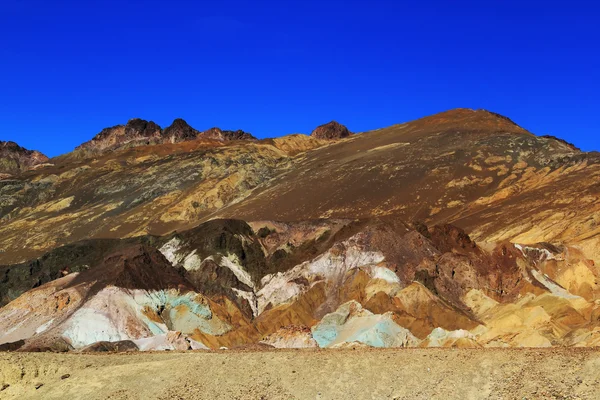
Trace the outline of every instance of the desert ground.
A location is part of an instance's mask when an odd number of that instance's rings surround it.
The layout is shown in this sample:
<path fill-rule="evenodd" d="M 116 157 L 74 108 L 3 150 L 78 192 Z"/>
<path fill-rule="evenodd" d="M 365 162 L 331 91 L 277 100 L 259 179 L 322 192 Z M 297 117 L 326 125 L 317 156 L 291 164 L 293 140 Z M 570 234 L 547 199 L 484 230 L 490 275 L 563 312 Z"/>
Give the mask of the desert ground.
<path fill-rule="evenodd" d="M 267 399 L 549 399 L 600 399 L 600 350 L 586 348 L 563 349 L 380 349 L 241 351 L 138 353 L 122 354 L 101 354 L 3 353 L 0 357 L 0 399 Z"/>

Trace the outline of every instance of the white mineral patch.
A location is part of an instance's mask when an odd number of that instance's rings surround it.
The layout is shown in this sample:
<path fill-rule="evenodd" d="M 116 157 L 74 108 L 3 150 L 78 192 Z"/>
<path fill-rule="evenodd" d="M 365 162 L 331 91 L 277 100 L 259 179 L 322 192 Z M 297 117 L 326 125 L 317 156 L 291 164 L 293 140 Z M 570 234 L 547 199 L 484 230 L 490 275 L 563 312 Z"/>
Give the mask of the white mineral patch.
<path fill-rule="evenodd" d="M 68 339 L 74 348 L 80 348 L 99 341 L 116 341 L 130 339 L 107 315 L 96 310 L 87 308 L 82 308 L 76 312 L 74 316 L 70 319 L 66 329 L 63 333 L 63 336 Z"/>
<path fill-rule="evenodd" d="M 311 261 L 305 262 L 285 272 L 265 276 L 261 281 L 262 288 L 257 292 L 258 302 L 258 313 L 262 313 L 269 303 L 275 306 L 293 301 L 307 288 L 293 281 L 303 277 L 310 282 L 318 281 L 322 279 L 340 281 L 349 270 L 379 263 L 385 259 L 382 253 L 362 250 L 362 246 L 356 244 L 355 236 L 342 243 L 343 249 L 340 254 L 329 251 Z M 395 274 L 391 271 L 384 268 L 376 273 L 384 279 L 396 281 Z"/>
<path fill-rule="evenodd" d="M 202 259 L 196 254 L 196 250 L 194 250 L 184 258 L 183 262 L 183 266 L 186 270 L 191 271 L 198 270 L 200 267 L 202 263 Z"/>
<path fill-rule="evenodd" d="M 176 335 L 176 332 L 169 332 L 167 333 L 145 338 L 137 339 L 133 341 L 138 347 L 140 351 L 153 351 L 176 350 L 186 350 L 191 347 L 192 350 L 206 350 L 209 348 L 201 343 L 183 336 Z"/>
<path fill-rule="evenodd" d="M 321 275 L 328 279 L 332 279 L 337 277 L 341 277 L 349 270 L 363 266 L 379 263 L 385 259 L 382 253 L 378 252 L 365 251 L 355 244 L 351 244 L 348 242 L 344 242 L 345 250 L 341 255 L 334 255 L 329 251 L 308 264 L 307 269 L 308 273 L 312 275 Z"/>
<path fill-rule="evenodd" d="M 428 343 L 428 347 L 439 347 L 443 346 L 446 341 L 451 341 L 463 338 L 469 339 L 476 340 L 476 336 L 470 332 L 465 330 L 460 330 L 448 331 L 442 328 L 438 327 L 431 332 L 426 339 Z"/>
<path fill-rule="evenodd" d="M 258 310 L 258 314 L 262 313 L 269 303 L 275 306 L 288 302 L 294 299 L 303 292 L 303 287 L 296 283 L 290 281 L 294 279 L 294 269 L 285 273 L 279 273 L 263 278 L 263 282 L 265 282 L 265 278 L 267 278 L 265 286 L 257 292 Z"/>
<path fill-rule="evenodd" d="M 180 263 L 183 258 L 182 254 L 178 254 L 178 251 L 182 248 L 182 243 L 180 239 L 175 237 L 169 241 L 162 246 L 159 250 L 171 264 L 176 265 Z"/>
<path fill-rule="evenodd" d="M 212 335 L 221 335 L 232 328 L 213 314 L 209 306 L 198 294 L 192 292 L 182 293 L 174 289 L 154 291 L 138 290 L 127 290 L 115 287 L 107 287 L 98 293 L 66 321 L 63 327 L 63 335 L 77 349 L 99 341 L 135 340 L 165 334 L 171 329 L 186 333 L 191 333 L 196 329 Z M 146 315 L 145 308 L 169 314 L 167 319 L 169 326 Z"/>
<path fill-rule="evenodd" d="M 133 293 L 117 287 L 107 287 L 98 293 L 82 307 L 78 310 L 65 322 L 63 336 L 70 341 L 73 347 L 80 348 L 99 341 L 109 341 L 130 340 L 142 336 L 150 336 L 152 332 L 140 317 L 143 308 L 133 300 Z"/>
<path fill-rule="evenodd" d="M 52 319 L 38 327 L 35 331 L 35 334 L 39 334 L 47 330 L 52 324 L 54 320 L 55 319 Z"/>
<path fill-rule="evenodd" d="M 270 335 L 259 342 L 270 345 L 276 348 L 313 348 L 318 347 L 317 342 L 311 336 L 310 332 L 298 332 L 294 333 L 282 332 L 281 330 Z"/>
<path fill-rule="evenodd" d="M 374 266 L 370 268 L 371 274 L 372 279 L 381 279 L 389 283 L 400 283 L 399 277 L 391 270 L 385 267 Z"/>
<path fill-rule="evenodd" d="M 521 251 L 524 257 L 527 257 L 527 252 L 533 252 L 539 254 L 539 258 L 535 261 L 556 260 L 560 259 L 548 250 L 543 248 L 539 248 L 527 246 L 523 246 L 519 244 L 514 244 L 515 248 Z"/>
<path fill-rule="evenodd" d="M 243 283 L 252 288 L 254 288 L 254 284 L 252 281 L 251 277 L 248 272 L 244 270 L 242 266 L 239 265 L 239 262 L 234 255 L 230 255 L 221 259 L 220 265 L 229 269 L 232 271 L 239 281 Z"/>
<path fill-rule="evenodd" d="M 572 294 L 565 289 L 553 282 L 545 275 L 536 270 L 531 270 L 532 275 L 554 295 L 560 297 L 570 299 L 581 299 L 581 297 Z"/>

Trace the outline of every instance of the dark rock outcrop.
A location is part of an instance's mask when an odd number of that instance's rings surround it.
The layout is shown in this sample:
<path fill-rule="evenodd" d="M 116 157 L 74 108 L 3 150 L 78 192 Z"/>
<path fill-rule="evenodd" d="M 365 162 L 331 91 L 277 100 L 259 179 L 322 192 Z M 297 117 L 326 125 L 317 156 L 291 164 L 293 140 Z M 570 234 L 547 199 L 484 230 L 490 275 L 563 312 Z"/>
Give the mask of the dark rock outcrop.
<path fill-rule="evenodd" d="M 176 118 L 173 122 L 169 127 L 165 128 L 162 134 L 163 138 L 173 143 L 190 140 L 194 140 L 200 136 L 200 132 L 192 127 L 184 120 L 180 118 Z"/>
<path fill-rule="evenodd" d="M 148 243 L 148 239 L 140 238 L 120 240 L 116 239 L 109 239 L 89 240 L 78 242 L 57 248 L 37 259 L 19 264 L 7 265 L 0 265 L 0 307 L 13 300 L 25 292 L 29 290 L 72 273 L 86 271 L 90 266 L 99 264 L 105 257 L 126 247 L 135 245 L 140 242 Z"/>
<path fill-rule="evenodd" d="M 135 118 L 128 121 L 126 125 L 118 125 L 111 127 L 105 128 L 93 138 L 89 141 L 77 147 L 78 150 L 82 150 L 101 151 L 119 148 L 127 145 L 134 146 L 157 143 L 161 141 L 161 137 L 162 131 L 161 127 L 152 121 L 147 121 L 139 118 Z"/>
<path fill-rule="evenodd" d="M 15 342 L 13 342 L 0 344 L 0 352 L 11 352 L 16 351 L 22 347 L 25 343 L 25 341 L 23 340 L 19 340 Z"/>
<path fill-rule="evenodd" d="M 85 150 L 95 152 L 101 152 L 109 150 L 115 150 L 123 148 L 165 143 L 176 143 L 194 140 L 201 138 L 211 139 L 220 141 L 243 140 L 256 140 L 256 138 L 250 134 L 241 130 L 231 131 L 218 128 L 212 128 L 203 132 L 197 130 L 191 126 L 184 120 L 180 118 L 175 119 L 172 124 L 164 129 L 152 121 L 147 121 L 139 118 L 135 118 L 128 121 L 127 125 L 118 125 L 104 129 L 91 140 L 77 147 L 77 150 Z"/>
<path fill-rule="evenodd" d="M 92 294 L 108 286 L 114 286 L 127 289 L 157 290 L 174 288 L 183 291 L 190 291 L 194 289 L 185 279 L 177 268 L 173 268 L 170 262 L 155 248 L 143 245 L 135 245 L 123 248 L 109 255 L 98 265 L 82 272 L 72 280 L 71 286 L 76 286 L 81 283 L 90 282 L 95 282 L 91 289 Z"/>
<path fill-rule="evenodd" d="M 139 350 L 137 346 L 133 341 L 127 340 L 123 340 L 121 341 L 109 342 L 105 341 L 97 342 L 90 345 L 86 347 L 81 350 L 82 353 L 109 352 L 113 352 L 117 353 L 122 352 L 137 351 Z"/>
<path fill-rule="evenodd" d="M 347 127 L 335 121 L 332 121 L 326 124 L 318 126 L 311 134 L 311 136 L 320 139 L 326 139 L 331 140 L 336 139 L 340 139 L 348 137 L 352 134 Z"/>
<path fill-rule="evenodd" d="M 41 164 L 47 161 L 48 157 L 38 151 L 26 149 L 11 141 L 0 141 L 0 178 L 4 175 L 14 175 L 31 168 L 36 165 Z"/>
<path fill-rule="evenodd" d="M 218 127 L 214 127 L 202 132 L 202 136 L 206 138 L 219 140 L 223 141 L 240 140 L 258 140 L 252 135 L 242 130 L 237 130 L 233 131 L 229 130 L 222 130 Z"/>

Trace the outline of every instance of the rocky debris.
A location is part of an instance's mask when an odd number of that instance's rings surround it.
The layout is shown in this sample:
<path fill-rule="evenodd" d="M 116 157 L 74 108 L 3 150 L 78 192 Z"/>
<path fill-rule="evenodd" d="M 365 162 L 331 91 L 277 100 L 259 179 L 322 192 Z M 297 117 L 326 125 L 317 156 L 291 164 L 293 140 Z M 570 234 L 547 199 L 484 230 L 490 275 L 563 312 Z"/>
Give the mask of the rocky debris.
<path fill-rule="evenodd" d="M 338 139 L 342 139 L 348 137 L 353 134 L 347 129 L 347 127 L 335 121 L 330 122 L 319 126 L 313 130 L 310 136 L 319 139 L 333 140 Z"/>
<path fill-rule="evenodd" d="M 312 336 L 311 329 L 306 326 L 289 325 L 281 328 L 276 332 L 273 333 L 262 339 L 260 343 L 263 343 L 271 346 L 275 348 L 315 348 L 319 346 Z"/>
<path fill-rule="evenodd" d="M 23 340 L 17 340 L 19 341 L 4 343 L 0 344 L 0 352 L 7 352 L 16 351 L 24 345 L 25 341 Z"/>
<path fill-rule="evenodd" d="M 161 351 L 176 350 L 180 351 L 191 350 L 206 350 L 209 348 L 203 344 L 192 339 L 184 335 L 180 332 L 169 331 L 168 333 L 134 340 L 134 342 L 140 351 Z"/>
<path fill-rule="evenodd" d="M 85 347 L 80 350 L 80 352 L 85 353 L 107 352 L 111 352 L 116 353 L 123 352 L 138 351 L 138 347 L 133 341 L 127 340 L 120 341 L 110 342 L 106 341 L 96 342 Z"/>
<path fill-rule="evenodd" d="M 64 380 L 70 378 L 71 375 L 69 374 L 64 374 L 59 378 L 62 380 Z"/>
<path fill-rule="evenodd" d="M 461 348 L 474 347 L 482 347 L 477 341 L 475 335 L 466 330 L 462 330 L 448 331 L 438 327 L 433 330 L 421 344 L 421 347 L 457 347 Z"/>
<path fill-rule="evenodd" d="M 69 341 L 62 337 L 46 336 L 40 336 L 42 337 L 36 336 L 36 340 L 30 341 L 25 339 L 25 344 L 18 351 L 28 352 L 51 353 L 61 353 L 73 351 L 74 348 Z M 37 325 L 35 320 L 26 321 L 31 325 L 37 326 L 35 334 L 41 333 L 47 330 L 50 324 L 42 317 L 43 325 Z M 26 337 L 30 335 L 29 333 L 19 337 Z M 18 335 L 20 334 L 19 330 L 16 330 L 15 334 Z"/>
<path fill-rule="evenodd" d="M 258 343 L 246 344 L 234 346 L 232 348 L 228 348 L 224 347 L 219 350 L 231 350 L 239 352 L 244 352 L 244 351 L 248 352 L 267 351 L 274 349 L 275 347 L 271 345 L 264 343 L 260 342 Z"/>
<path fill-rule="evenodd" d="M 28 170 L 37 165 L 43 164 L 48 161 L 48 157 L 38 151 L 26 149 L 11 141 L 0 141 L 0 180 L 8 178 L 13 175 L 17 175 L 21 172 Z"/>

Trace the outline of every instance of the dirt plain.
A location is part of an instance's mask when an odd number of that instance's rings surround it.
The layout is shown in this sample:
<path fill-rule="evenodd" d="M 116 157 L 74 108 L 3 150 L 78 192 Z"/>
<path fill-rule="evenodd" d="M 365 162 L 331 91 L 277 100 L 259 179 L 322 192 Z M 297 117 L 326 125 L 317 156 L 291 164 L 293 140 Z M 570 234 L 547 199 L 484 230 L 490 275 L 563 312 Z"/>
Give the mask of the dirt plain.
<path fill-rule="evenodd" d="M 80 354 L 26 353 L 0 353 L 0 399 L 357 399 L 600 399 L 600 350 L 587 348 L 533 349 L 374 349 L 357 348 L 338 350 L 220 351 L 212 352 L 172 352 L 86 355 Z"/>

